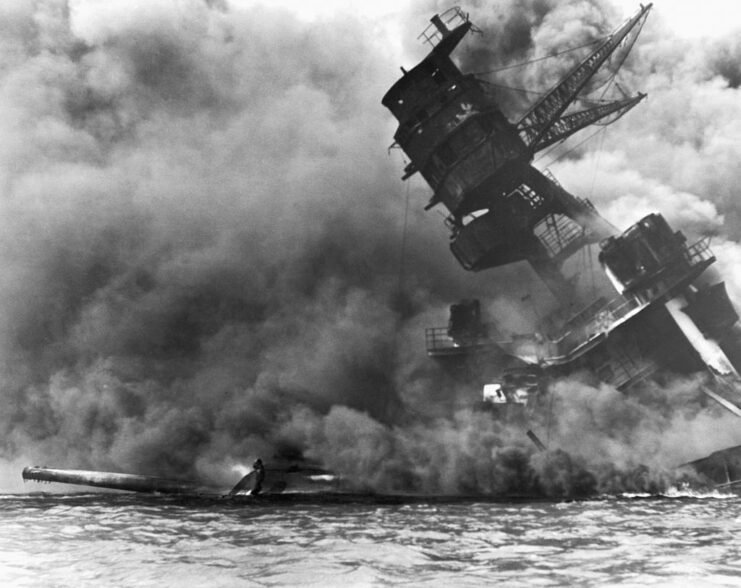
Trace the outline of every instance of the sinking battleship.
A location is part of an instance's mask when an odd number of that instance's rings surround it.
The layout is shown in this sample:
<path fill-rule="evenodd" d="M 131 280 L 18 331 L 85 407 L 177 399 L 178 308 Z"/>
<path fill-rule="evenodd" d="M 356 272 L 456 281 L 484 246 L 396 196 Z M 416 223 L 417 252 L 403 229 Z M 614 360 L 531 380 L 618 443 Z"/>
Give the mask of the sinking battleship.
<path fill-rule="evenodd" d="M 419 173 L 433 191 L 427 209 L 440 205 L 447 209 L 446 225 L 450 230 L 450 250 L 462 267 L 475 273 L 526 261 L 554 298 L 553 308 L 540 318 L 533 332 L 504 336 L 496 324 L 486 320 L 479 301 L 471 299 L 451 304 L 448 326 L 426 329 L 427 353 L 446 369 L 481 389 L 483 407 L 490 409 L 495 418 L 522 413 L 519 409 L 538 404 L 552 381 L 578 373 L 590 374 L 594 379 L 627 394 L 636 393 L 646 382 L 661 381 L 668 375 L 707 374 L 701 392 L 727 410 L 741 417 L 737 403 L 741 348 L 736 332 L 738 316 L 722 282 L 709 279 L 705 271 L 715 262 L 707 237 L 691 244 L 659 214 L 650 214 L 621 233 L 602 217 L 590 201 L 570 194 L 550 173 L 533 167 L 535 155 L 593 124 L 614 122 L 642 101 L 645 93 L 578 105 L 597 74 L 619 53 L 618 68 L 632 47 L 652 7 L 648 4 L 602 41 L 514 123 L 506 118 L 486 80 L 460 70 L 450 55 L 469 33 L 481 33 L 458 6 L 434 17 L 419 38 L 431 48 L 423 61 L 404 73 L 381 100 L 399 122 L 393 141 L 408 157 L 403 180 Z M 26 467 L 23 479 L 158 493 L 224 495 L 255 494 L 255 471 L 250 472 L 229 492 L 195 483 L 124 474 Z M 341 491 L 341 481 L 328 471 L 295 466 L 267 468 L 265 493 Z M 741 482 L 741 446 L 724 449 L 686 464 L 713 486 L 733 487 Z M 568 260 L 579 254 L 591 256 L 595 250 L 600 269 L 614 289 L 611 297 L 581 292 L 564 270 Z M 532 431 L 526 431 L 539 450 L 547 449 Z"/>
<path fill-rule="evenodd" d="M 578 373 L 589 374 L 593 379 L 630 395 L 650 381 L 662 382 L 670 375 L 707 374 L 701 392 L 737 416 L 741 416 L 737 403 L 741 349 L 736 329 L 738 317 L 722 281 L 713 281 L 706 270 L 716 261 L 706 238 L 690 244 L 681 231 L 674 231 L 660 214 L 649 214 L 621 233 L 605 220 L 590 201 L 570 194 L 551 174 L 533 167 L 535 155 L 593 124 L 613 122 L 640 103 L 645 93 L 588 103 L 580 99 L 595 83 L 595 75 L 609 64 L 613 77 L 631 49 L 652 7 L 649 3 L 602 41 L 515 122 L 506 119 L 488 82 L 473 74 L 462 72 L 450 56 L 467 34 L 481 32 L 458 6 L 434 17 L 419 38 L 431 48 L 427 56 L 393 85 L 381 101 L 399 122 L 392 146 L 401 148 L 408 159 L 403 179 L 419 173 L 433 191 L 426 210 L 441 204 L 447 211 L 446 224 L 450 230 L 450 250 L 463 269 L 478 272 L 526 261 L 556 301 L 531 332 L 505 336 L 497 325 L 484 319 L 479 300 L 469 299 L 451 305 L 448 325 L 426 330 L 427 354 L 459 377 L 478 384 L 485 403 L 501 415 L 509 409 L 536 403 L 551 381 Z M 741 481 L 741 448 L 735 446 L 688 464 L 713 484 L 731 486 Z M 581 292 L 563 270 L 569 259 L 583 253 L 588 259 L 593 253 L 614 291 L 610 297 Z"/>

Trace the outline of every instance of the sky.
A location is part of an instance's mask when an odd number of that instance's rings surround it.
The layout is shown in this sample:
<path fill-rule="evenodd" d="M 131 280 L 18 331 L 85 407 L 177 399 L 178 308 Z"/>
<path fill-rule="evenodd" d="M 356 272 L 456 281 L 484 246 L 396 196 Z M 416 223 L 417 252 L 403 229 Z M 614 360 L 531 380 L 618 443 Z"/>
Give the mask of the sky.
<path fill-rule="evenodd" d="M 741 3 L 734 0 L 706 0 L 701 2 L 694 0 L 654 0 L 654 17 L 664 19 L 670 28 L 679 35 L 687 37 L 711 37 L 716 34 L 728 32 L 737 28 L 741 28 Z M 638 7 L 639 3 L 635 0 L 612 0 L 614 4 L 620 7 L 628 15 Z"/>
<path fill-rule="evenodd" d="M 741 27 L 741 4 L 736 0 L 705 0 L 701 2 L 694 0 L 654 0 L 654 9 L 653 18 L 662 18 L 676 34 L 686 37 L 709 37 Z M 410 2 L 401 2 L 397 0 L 377 0 L 370 2 L 363 0 L 327 0 L 317 1 L 295 0 L 270 0 L 270 6 L 284 6 L 304 18 L 309 19 L 318 19 L 337 12 L 352 13 L 357 15 L 384 16 L 400 12 Z M 638 9 L 640 3 L 636 0 L 611 0 L 627 17 Z M 233 6 L 257 4 L 261 0 L 230 0 Z M 465 1 L 456 3 L 465 10 Z"/>

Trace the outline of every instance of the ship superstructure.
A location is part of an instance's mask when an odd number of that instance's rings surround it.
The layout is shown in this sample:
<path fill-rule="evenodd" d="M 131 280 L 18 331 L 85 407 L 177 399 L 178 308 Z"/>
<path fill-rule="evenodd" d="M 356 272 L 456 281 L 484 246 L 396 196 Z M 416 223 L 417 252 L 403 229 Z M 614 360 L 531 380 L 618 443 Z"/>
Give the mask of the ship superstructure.
<path fill-rule="evenodd" d="M 409 157 L 403 179 L 419 172 L 434 192 L 427 208 L 440 205 L 447 209 L 451 251 L 463 268 L 477 272 L 526 260 L 557 301 L 557 308 L 542 318 L 533 332 L 503 337 L 496 325 L 485 321 L 478 299 L 453 303 L 448 326 L 426 330 L 428 354 L 453 367 L 472 366 L 488 400 L 506 402 L 516 398 L 506 388 L 532 388 L 533 379 L 562 377 L 580 370 L 625 392 L 646 379 L 705 371 L 725 384 L 737 378 L 741 357 L 733 329 L 738 317 L 721 282 L 710 283 L 704 272 L 715 260 L 706 238 L 689 245 L 683 233 L 672 230 L 660 214 L 649 215 L 621 233 L 606 221 L 589 201 L 571 194 L 550 174 L 532 166 L 535 154 L 593 123 L 616 120 L 646 97 L 641 93 L 579 109 L 573 105 L 614 53 L 631 48 L 652 7 L 649 3 L 601 42 L 517 121 L 507 120 L 484 80 L 460 70 L 450 55 L 467 34 L 478 31 L 467 15 L 457 7 L 435 17 L 420 37 L 432 47 L 428 55 L 394 84 L 381 101 L 400 122 L 394 141 Z M 609 296 L 580 294 L 561 269 L 569 258 L 585 248 L 599 245 L 599 264 L 616 291 Z M 705 390 L 730 410 L 739 409 L 721 393 Z"/>

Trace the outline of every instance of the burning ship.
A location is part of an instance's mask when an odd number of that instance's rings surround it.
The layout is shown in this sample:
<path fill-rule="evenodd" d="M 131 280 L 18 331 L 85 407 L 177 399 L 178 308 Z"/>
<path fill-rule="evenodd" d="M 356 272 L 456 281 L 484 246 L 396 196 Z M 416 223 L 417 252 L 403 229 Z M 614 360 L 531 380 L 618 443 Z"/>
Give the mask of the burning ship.
<path fill-rule="evenodd" d="M 605 39 L 514 122 L 506 119 L 486 81 L 459 69 L 450 54 L 468 34 L 479 32 L 466 13 L 456 7 L 434 17 L 419 38 L 432 48 L 426 57 L 392 86 L 381 101 L 399 122 L 393 143 L 408 156 L 403 179 L 419 173 L 434 192 L 425 209 L 440 205 L 447 210 L 446 224 L 450 230 L 450 250 L 462 267 L 474 273 L 526 261 L 553 296 L 555 308 L 539 320 L 535 332 L 503 337 L 496 324 L 484 320 L 479 300 L 465 300 L 451 305 L 448 325 L 426 331 L 427 354 L 455 373 L 479 384 L 485 403 L 500 413 L 514 405 L 536 404 L 550 381 L 580 372 L 627 394 L 638 393 L 646 382 L 665 380 L 669 375 L 707 374 L 702 392 L 739 417 L 736 387 L 741 361 L 741 348 L 735 329 L 738 317 L 722 281 L 713 281 L 706 271 L 715 261 L 707 237 L 691 244 L 681 232 L 673 230 L 660 214 L 649 214 L 621 233 L 605 220 L 588 200 L 572 195 L 550 174 L 533 167 L 534 155 L 592 124 L 612 122 L 633 108 L 646 96 L 640 93 L 579 108 L 580 98 L 594 82 L 596 74 L 616 60 L 619 67 L 631 49 L 652 7 L 648 4 Z M 614 290 L 612 297 L 583 294 L 564 270 L 570 259 L 582 254 L 591 259 L 592 251 Z M 717 484 L 737 482 L 739 448 L 732 448 L 694 462 L 693 466 Z"/>
<path fill-rule="evenodd" d="M 505 336 L 497 325 L 485 319 L 479 300 L 467 299 L 451 305 L 448 326 L 426 329 L 427 354 L 458 377 L 474 384 L 482 393 L 483 404 L 494 418 L 519 417 L 542 405 L 550 382 L 579 373 L 627 394 L 638 394 L 645 384 L 675 375 L 706 374 L 701 392 L 740 418 L 736 388 L 741 361 L 741 346 L 735 330 L 738 316 L 721 281 L 714 281 L 706 271 L 715 261 L 707 237 L 691 244 L 681 232 L 673 230 L 660 214 L 649 214 L 621 233 L 602 217 L 591 202 L 568 192 L 550 173 L 533 167 L 535 155 L 593 124 L 614 122 L 641 102 L 645 93 L 577 105 L 600 71 L 626 59 L 652 7 L 647 5 L 606 38 L 594 44 L 591 52 L 514 122 L 507 119 L 485 80 L 460 70 L 450 55 L 468 34 L 480 32 L 459 7 L 434 16 L 420 37 L 431 48 L 425 59 L 403 74 L 381 100 L 399 123 L 393 142 L 409 157 L 403 180 L 419 173 L 433 191 L 426 210 L 439 205 L 446 209 L 451 253 L 466 271 L 481 272 L 526 261 L 556 301 L 531 332 Z M 24 479 L 164 493 L 201 493 L 198 484 L 123 474 L 26 467 Z M 733 485 L 741 480 L 741 447 L 732 447 L 688 464 L 714 485 Z M 565 270 L 570 260 L 579 255 L 595 259 L 613 289 L 611 296 L 585 293 Z M 292 472 L 305 482 L 330 482 L 330 489 L 340 488 L 331 472 L 288 467 L 266 478 L 267 492 L 281 493 L 288 487 L 283 478 Z M 254 489 L 255 472 L 250 472 L 229 494 Z M 526 431 L 540 449 L 546 449 L 534 433 Z"/>

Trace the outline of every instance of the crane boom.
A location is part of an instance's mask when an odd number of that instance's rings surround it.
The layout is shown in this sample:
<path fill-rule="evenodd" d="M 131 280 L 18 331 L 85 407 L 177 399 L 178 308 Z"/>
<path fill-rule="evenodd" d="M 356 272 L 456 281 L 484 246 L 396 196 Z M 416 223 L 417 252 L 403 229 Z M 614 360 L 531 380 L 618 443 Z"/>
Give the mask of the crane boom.
<path fill-rule="evenodd" d="M 600 46 L 578 65 L 561 81 L 536 103 L 530 109 L 517 124 L 518 129 L 528 145 L 535 146 L 539 144 L 540 140 L 559 119 L 563 113 L 597 71 L 619 46 L 627 36 L 639 23 L 643 23 L 652 4 L 643 7 L 630 19 L 603 42 Z"/>
<path fill-rule="evenodd" d="M 539 139 L 537 143 L 529 145 L 532 152 L 536 152 L 565 139 L 580 130 L 606 117 L 618 113 L 618 118 L 630 110 L 646 97 L 646 94 L 640 93 L 636 96 L 600 105 L 564 116 L 555 121 Z"/>

